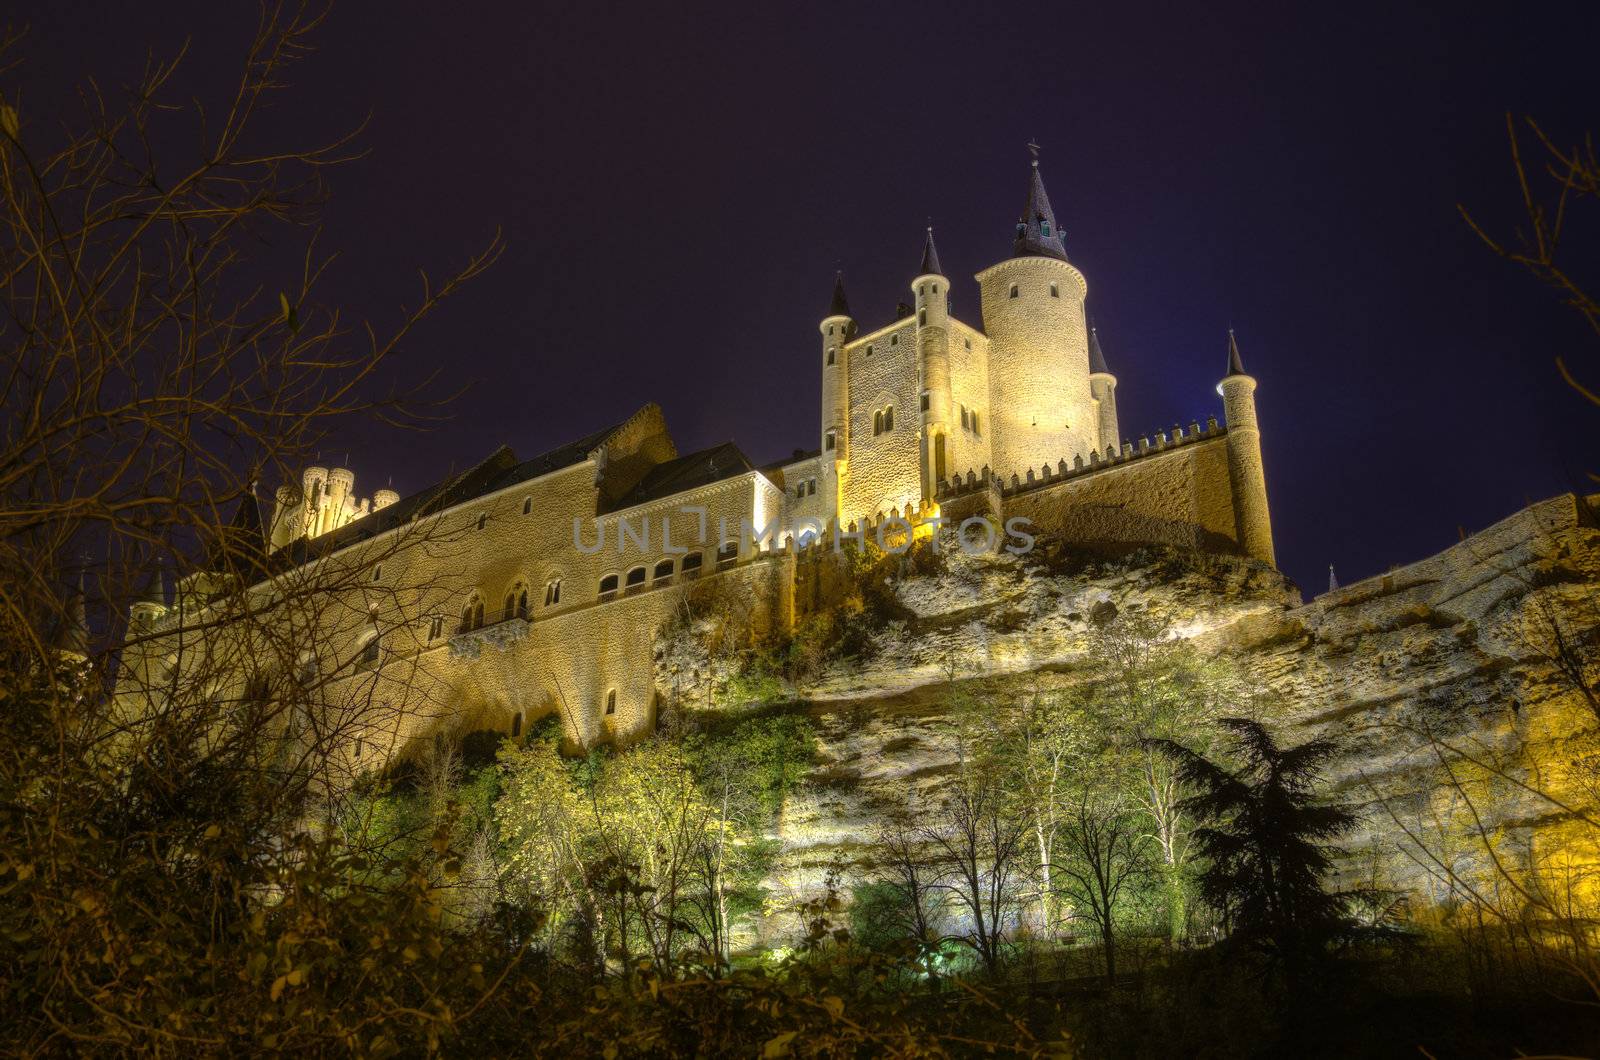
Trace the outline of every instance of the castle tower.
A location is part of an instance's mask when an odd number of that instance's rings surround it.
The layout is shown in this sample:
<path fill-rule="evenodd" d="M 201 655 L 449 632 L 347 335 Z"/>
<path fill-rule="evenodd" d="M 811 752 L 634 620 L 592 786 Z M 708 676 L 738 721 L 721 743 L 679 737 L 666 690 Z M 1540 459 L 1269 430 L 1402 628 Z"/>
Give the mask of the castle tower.
<path fill-rule="evenodd" d="M 269 540 L 272 551 L 285 547 L 304 533 L 305 497 L 292 483 L 284 483 L 278 487 L 275 493 L 275 503 Z"/>
<path fill-rule="evenodd" d="M 333 468 L 328 473 L 323 523 L 319 532 L 326 533 L 339 529 L 350 520 L 354 506 L 354 473 L 347 468 Z"/>
<path fill-rule="evenodd" d="M 1032 164 L 1026 208 L 1016 227 L 1013 257 L 978 273 L 984 329 L 990 340 L 989 367 L 989 417 L 994 470 L 1005 476 L 1088 453 L 1100 443 L 1099 421 L 1091 392 L 1088 341 L 1084 312 L 1087 284 L 1082 274 L 1069 263 L 1035 157 Z"/>
<path fill-rule="evenodd" d="M 1118 448 L 1120 438 L 1115 399 L 1116 377 L 1109 371 L 1099 342 L 1096 328 L 1090 324 L 1088 344 L 1091 394 L 1095 404 L 1098 427 L 1098 448 L 1103 455 L 1108 448 Z"/>
<path fill-rule="evenodd" d="M 129 606 L 130 625 L 137 631 L 147 631 L 168 614 L 164 569 L 161 560 L 158 556 L 146 579 L 137 591 L 137 597 Z"/>
<path fill-rule="evenodd" d="M 929 225 L 918 275 L 911 282 L 917 321 L 916 333 L 921 416 L 920 449 L 922 500 L 931 502 L 935 497 L 938 481 L 952 474 L 947 459 L 948 434 L 950 426 L 951 386 L 948 315 L 949 284 L 940 267 L 932 229 Z"/>
<path fill-rule="evenodd" d="M 848 467 L 848 423 L 849 403 L 846 343 L 856 330 L 849 308 L 840 272 L 836 278 L 828 313 L 819 325 L 822 341 L 823 364 L 820 475 L 825 498 L 824 506 L 829 518 L 836 518 L 841 506 L 841 483 Z"/>
<path fill-rule="evenodd" d="M 305 537 L 316 537 L 321 531 L 321 526 L 328 473 L 326 468 L 311 466 L 305 469 L 302 476 L 303 501 L 304 509 L 300 524 Z"/>
<path fill-rule="evenodd" d="M 1230 327 L 1228 334 L 1228 373 L 1216 388 L 1223 399 L 1227 434 L 1227 449 L 1239 544 L 1246 554 L 1271 566 L 1276 566 L 1254 397 L 1257 381 L 1244 372 L 1234 332 Z"/>

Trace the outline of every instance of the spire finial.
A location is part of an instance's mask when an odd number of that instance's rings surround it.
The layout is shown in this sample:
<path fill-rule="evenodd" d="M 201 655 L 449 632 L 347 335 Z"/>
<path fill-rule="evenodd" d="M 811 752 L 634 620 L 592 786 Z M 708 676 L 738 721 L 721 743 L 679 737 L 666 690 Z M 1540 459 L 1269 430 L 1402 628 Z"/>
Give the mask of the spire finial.
<path fill-rule="evenodd" d="M 835 316 L 850 317 L 851 315 L 845 293 L 842 275 L 842 268 L 836 272 L 834 288 L 828 315 Z"/>
<path fill-rule="evenodd" d="M 1037 143 L 1035 138 L 1030 138 L 1026 145 L 1031 154 L 1032 158 L 1031 163 L 1033 167 L 1037 168 L 1039 163 L 1039 154 L 1041 149 L 1041 145 Z"/>
<path fill-rule="evenodd" d="M 1242 366 L 1242 362 L 1234 330 L 1230 325 L 1228 329 L 1228 366 L 1227 377 L 1247 375 Z"/>

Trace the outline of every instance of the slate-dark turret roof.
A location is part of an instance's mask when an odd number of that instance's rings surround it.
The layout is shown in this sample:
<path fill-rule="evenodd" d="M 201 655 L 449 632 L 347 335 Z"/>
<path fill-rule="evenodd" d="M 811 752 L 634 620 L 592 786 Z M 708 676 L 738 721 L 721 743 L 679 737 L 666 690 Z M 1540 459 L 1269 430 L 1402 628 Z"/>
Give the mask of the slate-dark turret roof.
<path fill-rule="evenodd" d="M 836 316 L 851 317 L 842 278 L 842 272 L 837 273 L 829 308 L 828 317 Z"/>
<path fill-rule="evenodd" d="M 1111 374 L 1106 362 L 1098 337 L 1097 328 L 1091 323 L 1088 344 L 1090 374 Z"/>
<path fill-rule="evenodd" d="M 1242 361 L 1234 332 L 1231 327 L 1228 331 L 1228 366 L 1227 377 L 1239 376 L 1247 374 L 1242 366 Z"/>
<path fill-rule="evenodd" d="M 927 229 L 924 249 L 918 275 L 944 275 L 941 268 L 933 236 L 933 229 L 930 225 Z"/>
<path fill-rule="evenodd" d="M 1038 167 L 1038 160 L 1034 159 L 1032 163 L 1027 203 L 1018 223 L 1014 244 L 1014 257 L 1039 256 L 1053 258 L 1064 262 L 1068 260 L 1053 210 Z"/>

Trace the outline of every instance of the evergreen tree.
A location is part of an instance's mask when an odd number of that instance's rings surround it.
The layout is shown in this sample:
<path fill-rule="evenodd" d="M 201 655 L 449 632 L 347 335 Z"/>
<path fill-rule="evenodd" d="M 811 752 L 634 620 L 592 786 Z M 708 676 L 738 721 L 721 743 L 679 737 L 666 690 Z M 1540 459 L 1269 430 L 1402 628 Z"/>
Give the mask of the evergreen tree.
<path fill-rule="evenodd" d="M 1349 926 L 1342 909 L 1344 896 L 1324 888 L 1331 863 L 1328 844 L 1354 826 L 1358 816 L 1348 807 L 1320 799 L 1316 792 L 1324 766 L 1337 749 L 1332 740 L 1315 740 L 1290 748 L 1281 748 L 1262 725 L 1244 718 L 1220 719 L 1238 766 L 1232 770 L 1172 741 L 1158 742 L 1177 761 L 1180 780 L 1194 792 L 1184 803 L 1185 810 L 1208 823 L 1194 832 L 1194 839 L 1207 864 L 1200 877 L 1201 897 L 1221 912 L 1234 940 L 1259 947 L 1281 962 L 1291 988 L 1300 980 L 1310 962 L 1325 951 L 1327 944 Z"/>

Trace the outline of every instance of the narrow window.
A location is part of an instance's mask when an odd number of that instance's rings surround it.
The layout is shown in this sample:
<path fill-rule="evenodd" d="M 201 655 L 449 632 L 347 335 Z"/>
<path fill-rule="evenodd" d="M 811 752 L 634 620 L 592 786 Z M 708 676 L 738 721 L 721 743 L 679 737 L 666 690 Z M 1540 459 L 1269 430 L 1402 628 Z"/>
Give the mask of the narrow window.
<path fill-rule="evenodd" d="M 522 510 L 522 514 L 527 515 L 531 514 L 532 502 L 531 496 L 524 499 Z"/>
<path fill-rule="evenodd" d="M 892 405 L 887 407 L 884 412 L 884 428 L 885 432 L 894 430 L 894 410 Z"/>
<path fill-rule="evenodd" d="M 873 432 L 875 436 L 881 434 L 884 429 L 884 415 L 881 409 L 874 412 Z"/>
<path fill-rule="evenodd" d="M 522 712 L 518 711 L 512 717 L 511 736 L 514 738 L 521 736 L 522 722 Z"/>
<path fill-rule="evenodd" d="M 805 496 L 805 483 L 801 482 L 796 489 L 796 498 L 802 498 Z"/>
<path fill-rule="evenodd" d="M 703 554 L 699 552 L 692 552 L 685 555 L 680 568 L 684 578 L 689 579 L 697 576 L 703 564 Z"/>
<path fill-rule="evenodd" d="M 834 334 L 835 325 L 830 324 L 828 327 L 828 335 L 831 336 Z"/>
<path fill-rule="evenodd" d="M 922 284 L 924 285 L 919 285 L 918 290 L 919 295 L 926 295 L 927 291 L 927 284 Z"/>
<path fill-rule="evenodd" d="M 474 605 L 472 615 L 472 629 L 480 629 L 484 624 L 484 603 L 480 598 Z"/>
<path fill-rule="evenodd" d="M 920 411 L 925 412 L 929 412 L 931 405 L 931 396 L 929 391 L 924 390 L 920 396 Z"/>
<path fill-rule="evenodd" d="M 434 616 L 430 623 L 428 639 L 431 641 L 436 640 L 442 635 L 443 619 L 441 616 Z"/>
<path fill-rule="evenodd" d="M 968 428 L 970 425 L 968 410 L 964 404 L 960 408 L 960 417 L 963 428 Z"/>
<path fill-rule="evenodd" d="M 1059 297 L 1058 285 L 1054 283 L 1049 284 L 1050 297 L 1055 298 Z"/>
<path fill-rule="evenodd" d="M 1051 233 L 1051 224 L 1047 221 L 1041 221 L 1041 230 L 1042 236 L 1048 238 Z"/>
<path fill-rule="evenodd" d="M 974 409 L 971 414 L 971 428 L 974 434 L 979 434 L 980 433 L 978 413 Z"/>
<path fill-rule="evenodd" d="M 925 309 L 919 311 L 919 325 L 926 325 L 927 321 L 927 314 Z"/>
<path fill-rule="evenodd" d="M 1014 299 L 1018 298 L 1019 290 L 1017 283 L 1009 286 L 1009 298 Z"/>
<path fill-rule="evenodd" d="M 354 747 L 354 758 L 358 761 L 361 759 L 363 750 L 363 738 L 357 736 Z"/>
<path fill-rule="evenodd" d="M 481 514 L 477 517 L 476 524 L 476 528 L 481 531 L 485 527 L 487 518 L 486 514 Z"/>
<path fill-rule="evenodd" d="M 898 345 L 898 335 L 892 335 L 890 339 L 890 345 L 893 346 Z"/>
<path fill-rule="evenodd" d="M 967 351 L 971 349 L 971 344 L 970 339 L 964 339 L 964 347 Z"/>
<path fill-rule="evenodd" d="M 935 436 L 934 447 L 935 469 L 935 479 L 942 481 L 946 476 L 946 454 L 945 437 L 942 433 Z"/>
<path fill-rule="evenodd" d="M 382 576 L 382 567 L 381 564 L 374 567 L 371 580 L 374 582 L 380 581 Z"/>
<path fill-rule="evenodd" d="M 832 430 L 825 432 L 824 441 L 824 450 L 831 451 L 835 449 L 836 441 L 836 432 Z"/>
<path fill-rule="evenodd" d="M 815 496 L 817 485 L 817 481 L 814 477 L 808 480 L 807 487 L 808 496 Z"/>
<path fill-rule="evenodd" d="M 608 691 L 606 699 L 605 715 L 614 715 L 616 711 L 617 695 L 616 690 L 613 689 Z"/>
<path fill-rule="evenodd" d="M 874 348 L 872 345 L 868 345 L 865 351 L 865 355 L 869 357 L 873 356 L 874 352 Z"/>
<path fill-rule="evenodd" d="M 560 599 L 561 580 L 557 578 L 547 582 L 545 598 L 545 606 L 552 606 L 559 603 Z"/>
<path fill-rule="evenodd" d="M 661 583 L 670 581 L 674 572 L 674 562 L 671 558 L 658 561 L 653 571 L 652 578 L 653 583 Z"/>
<path fill-rule="evenodd" d="M 613 573 L 602 578 L 599 584 L 599 594 L 602 601 L 609 600 L 615 596 L 618 588 L 618 575 Z"/>
<path fill-rule="evenodd" d="M 518 594 L 516 613 L 517 617 L 526 619 L 528 612 L 528 592 L 526 587 L 521 587 Z"/>
<path fill-rule="evenodd" d="M 826 365 L 831 366 L 835 365 L 836 352 L 836 348 L 832 347 L 829 347 L 826 356 Z"/>

